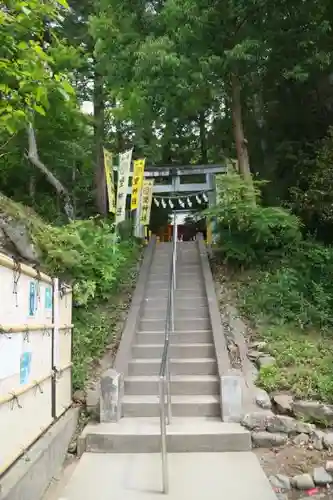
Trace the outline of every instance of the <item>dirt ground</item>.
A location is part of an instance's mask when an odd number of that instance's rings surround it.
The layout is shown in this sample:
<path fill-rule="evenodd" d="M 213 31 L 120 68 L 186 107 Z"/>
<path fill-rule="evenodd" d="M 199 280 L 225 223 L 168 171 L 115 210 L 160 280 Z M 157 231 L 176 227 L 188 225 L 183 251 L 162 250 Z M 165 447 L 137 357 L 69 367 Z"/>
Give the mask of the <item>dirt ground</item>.
<path fill-rule="evenodd" d="M 279 473 L 292 477 L 299 474 L 307 473 L 311 473 L 314 467 L 324 466 L 327 460 L 333 460 L 333 454 L 326 451 L 321 451 L 311 450 L 305 447 L 296 447 L 291 445 L 280 449 L 254 449 L 253 451 L 258 458 L 267 476 L 273 475 Z M 310 498 L 314 500 L 333 500 L 333 484 L 331 489 L 323 488 L 318 488 L 318 492 L 298 492 L 294 490 L 288 493 L 288 499 L 292 500 Z"/>

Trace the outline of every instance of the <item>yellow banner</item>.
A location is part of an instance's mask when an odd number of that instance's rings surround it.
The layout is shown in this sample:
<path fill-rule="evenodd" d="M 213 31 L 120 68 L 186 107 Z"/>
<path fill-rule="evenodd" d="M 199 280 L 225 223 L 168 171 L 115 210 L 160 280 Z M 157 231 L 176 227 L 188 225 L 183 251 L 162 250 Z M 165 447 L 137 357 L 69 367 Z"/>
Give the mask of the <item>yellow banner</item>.
<path fill-rule="evenodd" d="M 113 166 L 113 157 L 112 153 L 107 150 L 108 149 L 103 148 L 104 158 L 104 163 L 106 183 L 107 189 L 108 199 L 109 213 L 116 213 L 116 206 L 115 189 L 114 185 Z"/>
<path fill-rule="evenodd" d="M 153 190 L 154 180 L 143 180 L 142 194 L 140 210 L 140 224 L 145 225 L 143 226 L 148 226 L 150 222 L 151 208 L 152 202 Z"/>
<path fill-rule="evenodd" d="M 131 210 L 137 209 L 139 205 L 140 196 L 140 192 L 143 182 L 145 162 L 145 159 L 134 160 L 134 165 L 132 183 L 131 206 Z"/>

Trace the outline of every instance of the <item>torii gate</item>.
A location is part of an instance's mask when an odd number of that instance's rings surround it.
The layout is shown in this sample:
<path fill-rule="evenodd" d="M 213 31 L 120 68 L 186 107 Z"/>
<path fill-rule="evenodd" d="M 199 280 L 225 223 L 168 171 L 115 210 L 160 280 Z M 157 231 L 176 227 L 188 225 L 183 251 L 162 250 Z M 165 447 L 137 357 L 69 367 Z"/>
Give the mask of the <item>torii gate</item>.
<path fill-rule="evenodd" d="M 171 166 L 167 165 L 157 167 L 148 165 L 145 169 L 144 178 L 154 178 L 155 182 L 153 188 L 153 194 L 161 194 L 186 193 L 207 192 L 209 206 L 216 204 L 216 193 L 215 174 L 227 173 L 227 165 L 215 164 L 211 165 L 207 164 L 205 165 L 193 165 Z M 191 183 L 181 182 L 182 176 L 193 176 L 196 175 L 204 175 L 204 182 L 195 182 Z M 142 236 L 139 221 L 139 211 L 136 212 L 135 219 L 135 232 L 136 236 Z M 131 185 L 128 188 L 128 194 L 131 194 Z M 133 171 L 130 171 L 130 177 L 133 177 Z M 162 183 L 168 179 L 170 183 Z"/>

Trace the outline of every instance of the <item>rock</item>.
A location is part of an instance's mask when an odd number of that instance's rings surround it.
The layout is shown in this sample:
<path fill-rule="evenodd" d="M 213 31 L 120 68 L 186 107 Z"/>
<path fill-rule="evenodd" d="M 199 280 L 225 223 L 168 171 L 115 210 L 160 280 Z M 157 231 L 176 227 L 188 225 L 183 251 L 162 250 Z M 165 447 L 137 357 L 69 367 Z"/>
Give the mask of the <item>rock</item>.
<path fill-rule="evenodd" d="M 251 436 L 252 440 L 254 446 L 259 448 L 261 447 L 268 448 L 285 445 L 287 441 L 287 437 L 285 434 L 275 433 L 271 433 L 264 431 L 260 431 L 258 432 L 252 432 Z"/>
<path fill-rule="evenodd" d="M 260 369 L 264 367 L 271 366 L 275 364 L 276 362 L 275 358 L 271 356 L 265 355 L 264 356 L 257 359 L 257 363 Z"/>
<path fill-rule="evenodd" d="M 304 433 L 302 433 L 298 435 L 293 439 L 293 443 L 298 446 L 303 445 L 308 443 L 310 438 L 309 439 L 309 435 Z"/>
<path fill-rule="evenodd" d="M 279 492 L 275 492 L 275 493 L 277 500 L 288 500 L 288 496 L 284 494 Z"/>
<path fill-rule="evenodd" d="M 288 434 L 295 433 L 296 431 L 296 422 L 294 418 L 284 415 L 276 415 L 268 422 L 267 429 L 270 432 L 276 433 L 274 432 L 280 432 Z"/>
<path fill-rule="evenodd" d="M 84 403 L 86 398 L 85 393 L 83 390 L 78 390 L 74 392 L 73 397 L 73 401 L 77 403 Z"/>
<path fill-rule="evenodd" d="M 322 451 L 324 447 L 323 442 L 323 440 L 321 439 L 314 439 L 312 445 L 313 443 L 313 448 L 318 451 Z"/>
<path fill-rule="evenodd" d="M 292 409 L 293 397 L 287 394 L 278 394 L 273 397 L 273 400 L 277 408 L 278 412 L 282 414 L 291 413 Z"/>
<path fill-rule="evenodd" d="M 313 448 L 317 450 L 318 451 L 322 451 L 324 447 L 323 442 L 323 438 L 325 434 L 323 431 L 316 429 L 314 429 L 311 435 L 312 440 L 313 444 Z"/>
<path fill-rule="evenodd" d="M 323 443 L 325 448 L 328 449 L 333 449 L 333 432 L 328 432 L 330 433 L 324 433 L 323 438 Z"/>
<path fill-rule="evenodd" d="M 72 454 L 76 454 L 77 448 L 77 441 L 75 440 L 73 440 L 70 444 L 68 448 L 68 453 L 74 455 Z"/>
<path fill-rule="evenodd" d="M 316 485 L 321 486 L 325 486 L 328 484 L 333 482 L 333 478 L 332 475 L 327 472 L 324 467 L 316 467 L 313 471 L 313 479 Z"/>
<path fill-rule="evenodd" d="M 267 392 L 261 389 L 257 389 L 255 399 L 258 406 L 264 409 L 270 409 L 272 408 L 272 404 L 270 398 L 267 393 Z"/>
<path fill-rule="evenodd" d="M 313 424 L 308 423 L 300 421 L 296 421 L 296 432 L 300 433 L 311 434 L 312 434 L 315 429 L 315 425 Z"/>
<path fill-rule="evenodd" d="M 327 500 L 327 495 L 324 491 L 324 493 L 319 493 L 319 489 L 317 488 L 315 488 L 311 490 L 311 495 L 309 494 L 305 497 L 302 496 L 299 500 L 309 500 L 309 496 L 311 496 L 311 499 L 314 500 L 318 500 L 320 499 Z"/>
<path fill-rule="evenodd" d="M 257 361 L 260 357 L 263 357 L 267 355 L 263 352 L 254 350 L 249 350 L 247 354 L 248 358 L 253 361 Z"/>
<path fill-rule="evenodd" d="M 11 217 L 3 217 L 3 214 L 0 214 L 0 227 L 3 234 L 14 248 L 15 253 L 20 257 L 32 263 L 40 263 L 41 251 L 35 246 L 29 233 L 28 226 L 21 221 L 16 220 Z M 10 246 L 6 248 L 6 242 L 5 245 L 5 254 L 7 250 L 11 250 Z"/>
<path fill-rule="evenodd" d="M 281 474 L 277 474 L 269 477 L 269 480 L 273 488 L 275 488 L 281 491 L 289 491 L 291 488 L 290 480 L 288 476 Z"/>
<path fill-rule="evenodd" d="M 254 342 L 250 343 L 249 348 L 251 350 L 257 350 L 261 351 L 262 350 L 267 346 L 267 342 L 263 341 L 259 341 L 261 342 Z"/>
<path fill-rule="evenodd" d="M 88 388 L 86 392 L 86 403 L 87 407 L 95 407 L 99 404 L 99 400 L 100 394 L 98 385 L 96 383 L 95 387 Z"/>
<path fill-rule="evenodd" d="M 241 422 L 242 425 L 248 429 L 253 430 L 262 431 L 266 430 L 269 421 L 274 418 L 274 414 L 270 411 L 259 411 L 257 412 L 252 412 L 245 415 Z"/>
<path fill-rule="evenodd" d="M 303 474 L 295 476 L 291 479 L 291 485 L 296 488 L 300 490 L 306 490 L 314 488 L 315 485 L 311 475 L 306 473 L 307 474 Z"/>
<path fill-rule="evenodd" d="M 100 416 L 100 395 L 99 388 L 96 384 L 96 387 L 92 387 L 87 389 L 86 400 L 86 411 L 89 415 L 92 418 L 97 421 L 99 420 Z"/>
<path fill-rule="evenodd" d="M 328 472 L 333 472 L 333 461 L 331 460 L 327 461 L 326 460 L 325 469 Z"/>
<path fill-rule="evenodd" d="M 310 419 L 315 421 L 320 422 L 327 424 L 333 424 L 333 407 L 330 405 L 326 405 L 316 401 L 294 401 L 292 405 L 292 410 L 295 416 L 310 420 Z"/>

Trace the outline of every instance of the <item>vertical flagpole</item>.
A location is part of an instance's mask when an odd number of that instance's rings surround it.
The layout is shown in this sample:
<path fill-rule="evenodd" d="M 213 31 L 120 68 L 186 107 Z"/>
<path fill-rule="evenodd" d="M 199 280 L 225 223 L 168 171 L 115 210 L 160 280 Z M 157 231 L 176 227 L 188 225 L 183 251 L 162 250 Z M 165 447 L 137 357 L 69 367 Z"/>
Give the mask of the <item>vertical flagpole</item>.
<path fill-rule="evenodd" d="M 135 235 L 138 239 L 139 238 L 141 237 L 140 230 L 140 217 L 141 213 L 142 195 L 142 185 L 138 196 L 138 207 L 135 214 L 136 218 L 135 231 Z"/>

